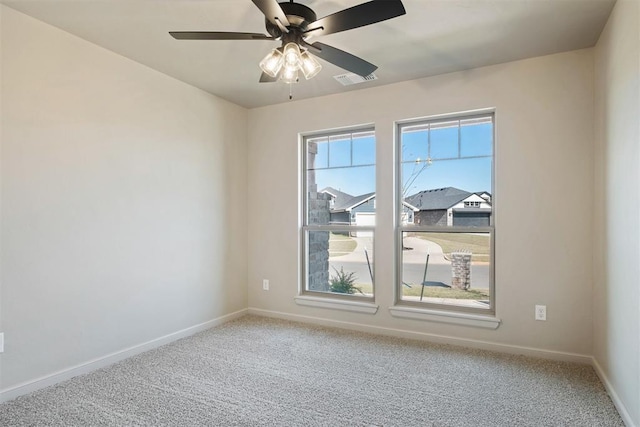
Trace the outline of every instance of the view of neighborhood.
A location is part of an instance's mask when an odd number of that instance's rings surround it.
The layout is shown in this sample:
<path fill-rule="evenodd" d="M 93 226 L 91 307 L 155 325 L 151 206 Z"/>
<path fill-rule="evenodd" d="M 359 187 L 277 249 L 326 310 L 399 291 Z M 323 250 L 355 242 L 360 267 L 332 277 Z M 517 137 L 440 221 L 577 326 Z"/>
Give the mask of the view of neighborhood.
<path fill-rule="evenodd" d="M 456 305 L 481 309 L 490 307 L 492 236 L 492 150 L 493 126 L 492 115 L 407 125 L 401 128 L 401 197 L 399 224 L 402 240 L 400 273 L 400 298 L 404 300 Z M 376 224 L 375 159 L 375 135 L 371 130 L 337 135 L 317 136 L 306 140 L 306 224 L 326 227 L 305 231 L 307 290 L 322 292 L 371 296 L 374 292 L 374 233 L 371 228 Z"/>
<path fill-rule="evenodd" d="M 487 191 L 474 193 L 451 187 L 421 191 L 404 199 L 402 203 L 402 224 L 450 226 L 489 226 L 491 221 L 491 194 Z M 335 224 L 364 225 L 375 225 L 375 193 L 368 193 L 356 196 L 351 195 L 331 187 L 327 187 L 318 191 L 325 194 L 329 197 L 330 214 L 330 223 Z"/>
<path fill-rule="evenodd" d="M 408 300 L 419 299 L 426 302 L 449 303 L 453 300 L 457 303 L 486 309 L 489 296 L 490 235 L 486 233 L 442 233 L 408 232 L 403 234 L 402 297 Z M 451 187 L 443 189 L 425 190 L 403 200 L 403 222 L 408 224 L 429 225 L 488 226 L 491 220 L 491 196 L 488 192 L 472 193 Z M 372 294 L 373 272 L 373 238 L 370 232 L 331 233 L 329 241 L 329 258 L 330 274 L 335 276 L 341 270 L 354 273 L 356 293 Z M 375 194 L 352 196 L 330 187 L 319 191 L 330 196 L 330 215 L 332 224 L 375 225 Z M 467 253 L 471 255 L 469 269 L 468 285 L 454 290 L 453 280 L 452 253 Z M 423 290 L 421 285 L 424 281 L 429 283 Z"/>

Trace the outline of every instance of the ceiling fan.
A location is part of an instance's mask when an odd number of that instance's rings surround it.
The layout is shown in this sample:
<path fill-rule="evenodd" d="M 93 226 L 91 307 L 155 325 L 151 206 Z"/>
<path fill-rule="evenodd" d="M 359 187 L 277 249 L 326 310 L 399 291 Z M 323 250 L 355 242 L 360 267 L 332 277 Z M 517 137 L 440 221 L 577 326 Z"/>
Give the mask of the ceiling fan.
<path fill-rule="evenodd" d="M 318 19 L 312 9 L 295 1 L 277 3 L 277 0 L 251 0 L 265 16 L 265 20 L 267 35 L 260 33 L 171 31 L 170 35 L 179 40 L 274 40 L 283 42 L 280 47 L 272 50 L 259 64 L 263 72 L 259 82 L 273 82 L 279 80 L 289 83 L 298 82 L 298 71 L 302 71 L 306 79 L 310 79 L 320 71 L 321 65 L 309 52 L 324 60 L 363 77 L 368 76 L 376 70 L 377 66 L 351 54 L 320 42 L 308 43 L 309 38 L 336 33 L 372 24 L 400 16 L 406 13 L 401 0 L 372 0 Z"/>

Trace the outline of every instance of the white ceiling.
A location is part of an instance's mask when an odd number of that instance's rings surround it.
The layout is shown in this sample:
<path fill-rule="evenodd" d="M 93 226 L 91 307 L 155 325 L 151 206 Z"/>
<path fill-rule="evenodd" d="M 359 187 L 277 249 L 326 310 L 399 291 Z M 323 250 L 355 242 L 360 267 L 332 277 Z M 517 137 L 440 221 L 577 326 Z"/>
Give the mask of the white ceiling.
<path fill-rule="evenodd" d="M 402 0 L 408 14 L 385 22 L 322 37 L 316 40 L 349 52 L 377 65 L 378 80 L 345 87 L 332 77 L 347 72 L 322 60 L 323 71 L 310 81 L 302 80 L 293 87 L 294 99 L 300 99 L 353 90 L 532 57 L 594 46 L 616 0 Z M 263 16 L 250 0 L 0 0 L 3 4 L 237 104 L 250 108 L 288 101 L 289 87 L 282 83 L 257 83 L 261 72 L 257 64 L 269 50 L 280 45 L 273 41 L 178 41 L 169 36 L 168 31 L 232 31 L 265 33 Z M 366 0 L 297 0 L 313 9 L 320 18 Z"/>

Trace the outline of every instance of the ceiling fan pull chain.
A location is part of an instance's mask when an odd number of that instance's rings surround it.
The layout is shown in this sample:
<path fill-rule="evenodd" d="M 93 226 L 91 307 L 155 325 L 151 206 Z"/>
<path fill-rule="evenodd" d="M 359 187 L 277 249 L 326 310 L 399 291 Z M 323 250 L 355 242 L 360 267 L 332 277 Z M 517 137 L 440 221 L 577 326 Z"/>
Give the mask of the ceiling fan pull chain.
<path fill-rule="evenodd" d="M 289 100 L 292 100 L 293 99 L 292 92 L 292 83 L 289 83 Z"/>

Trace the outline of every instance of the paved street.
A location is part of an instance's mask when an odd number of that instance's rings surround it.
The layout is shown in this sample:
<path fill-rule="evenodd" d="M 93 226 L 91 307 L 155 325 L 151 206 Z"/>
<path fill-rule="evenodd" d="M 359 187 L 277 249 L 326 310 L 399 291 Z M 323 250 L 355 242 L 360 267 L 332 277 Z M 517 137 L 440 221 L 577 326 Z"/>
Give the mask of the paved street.
<path fill-rule="evenodd" d="M 432 242 L 414 237 L 409 237 L 404 240 L 405 246 L 413 249 L 403 251 L 403 281 L 412 284 L 421 284 L 423 276 L 427 251 L 430 255 L 429 264 L 427 272 L 427 281 L 439 281 L 447 284 L 451 284 L 451 263 L 445 259 L 440 246 Z M 370 238 L 355 238 L 359 245 L 351 254 L 330 258 L 330 275 L 335 274 L 333 267 L 339 270 L 342 265 L 345 272 L 355 272 L 358 283 L 371 283 L 371 282 L 364 252 L 365 245 L 369 249 L 373 246 Z M 484 263 L 477 265 L 472 265 L 471 276 L 472 288 L 489 288 L 489 265 Z M 372 250 L 368 249 L 370 258 L 373 263 Z"/>

